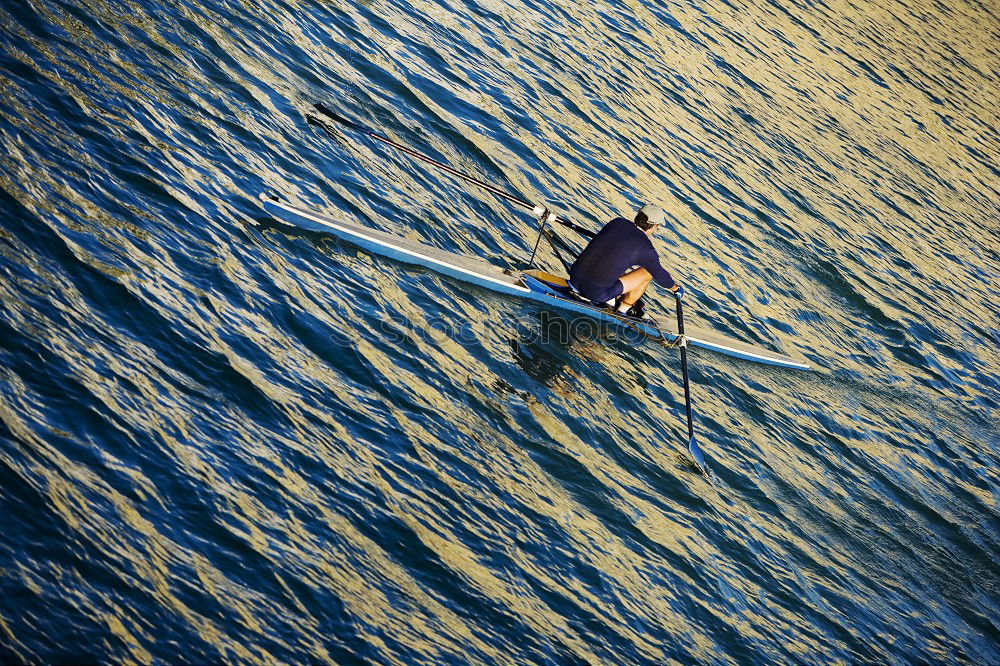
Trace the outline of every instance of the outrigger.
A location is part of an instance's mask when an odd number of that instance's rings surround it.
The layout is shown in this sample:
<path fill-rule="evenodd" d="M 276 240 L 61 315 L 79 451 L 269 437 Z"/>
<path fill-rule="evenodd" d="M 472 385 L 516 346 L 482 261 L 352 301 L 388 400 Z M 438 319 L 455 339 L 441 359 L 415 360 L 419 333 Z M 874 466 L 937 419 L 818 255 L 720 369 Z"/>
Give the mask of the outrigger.
<path fill-rule="evenodd" d="M 292 203 L 273 193 L 260 194 L 265 209 L 295 226 L 333 234 L 373 253 L 406 263 L 423 266 L 442 274 L 498 292 L 529 299 L 567 311 L 630 327 L 680 349 L 689 439 L 688 448 L 700 467 L 705 470 L 704 458 L 694 436 L 686 353 L 687 344 L 746 360 L 794 369 L 809 369 L 808 364 L 788 356 L 711 332 L 694 329 L 684 330 L 682 299 L 676 299 L 677 326 L 674 330 L 668 322 L 652 318 L 641 319 L 619 314 L 612 309 L 593 304 L 574 292 L 565 277 L 532 268 L 542 237 L 549 241 L 556 256 L 568 271 L 569 266 L 559 249 L 571 251 L 549 227 L 555 222 L 590 238 L 593 232 L 553 213 L 543 206 L 534 205 L 334 113 L 319 103 L 314 107 L 322 115 L 470 183 L 483 188 L 502 199 L 532 211 L 539 218 L 539 232 L 526 269 L 503 269 L 482 259 L 455 254 L 365 226 L 345 222 Z M 334 131 L 319 117 L 309 116 L 309 121 L 332 136 Z"/>

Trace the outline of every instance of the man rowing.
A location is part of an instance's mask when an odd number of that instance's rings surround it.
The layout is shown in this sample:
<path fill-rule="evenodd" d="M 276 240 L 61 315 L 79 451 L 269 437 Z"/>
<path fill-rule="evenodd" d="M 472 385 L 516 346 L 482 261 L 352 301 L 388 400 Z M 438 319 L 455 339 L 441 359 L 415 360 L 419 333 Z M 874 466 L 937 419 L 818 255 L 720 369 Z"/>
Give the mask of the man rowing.
<path fill-rule="evenodd" d="M 570 284 L 579 294 L 595 303 L 615 308 L 618 314 L 641 318 L 646 318 L 641 297 L 652 280 L 671 291 L 679 298 L 683 296 L 683 289 L 660 264 L 658 255 L 649 237 L 666 221 L 665 213 L 656 205 L 646 204 L 637 212 L 633 222 L 618 216 L 606 224 L 577 258 L 570 270 Z"/>

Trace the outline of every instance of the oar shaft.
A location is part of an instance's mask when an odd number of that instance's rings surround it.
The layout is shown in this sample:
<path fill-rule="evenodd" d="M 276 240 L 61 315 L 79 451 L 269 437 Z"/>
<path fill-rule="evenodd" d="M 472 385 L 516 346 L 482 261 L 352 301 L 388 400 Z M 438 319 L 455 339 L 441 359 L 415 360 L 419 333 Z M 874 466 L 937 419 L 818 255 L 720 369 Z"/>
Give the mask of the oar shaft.
<path fill-rule="evenodd" d="M 680 347 L 680 353 L 683 385 L 687 418 L 689 437 L 694 437 L 692 409 L 686 352 L 686 346 L 682 338 L 682 343 Z M 676 298 L 676 305 L 678 329 L 678 334 L 684 337 L 683 307 L 681 298 Z"/>
<path fill-rule="evenodd" d="M 533 210 L 535 205 L 500 189 L 490 184 L 461 172 L 439 161 L 343 117 L 333 112 L 318 102 L 314 106 L 319 113 L 343 125 L 392 147 L 415 159 L 422 161 L 446 172 L 466 182 L 482 188 L 500 198 L 529 210 Z M 556 222 L 588 237 L 595 237 L 595 233 L 572 222 L 562 217 L 556 217 Z"/>
<path fill-rule="evenodd" d="M 692 453 L 697 458 L 701 456 L 700 449 L 694 442 L 693 414 L 692 409 L 686 351 L 686 341 L 684 338 L 684 325 L 682 299 L 679 297 L 676 298 L 676 308 L 678 331 L 681 340 L 680 353 L 682 375 L 688 430 L 690 441 L 689 445 L 692 449 Z"/>

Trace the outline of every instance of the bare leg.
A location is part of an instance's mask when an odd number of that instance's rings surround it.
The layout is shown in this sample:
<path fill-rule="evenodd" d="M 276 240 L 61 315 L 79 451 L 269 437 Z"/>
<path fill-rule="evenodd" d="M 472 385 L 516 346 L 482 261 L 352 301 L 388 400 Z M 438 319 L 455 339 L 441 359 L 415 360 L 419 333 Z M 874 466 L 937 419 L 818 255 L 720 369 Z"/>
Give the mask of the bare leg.
<path fill-rule="evenodd" d="M 644 268 L 640 267 L 624 275 L 620 279 L 623 285 L 623 294 L 621 305 L 630 307 L 643 295 L 652 280 L 652 276 L 650 272 Z"/>

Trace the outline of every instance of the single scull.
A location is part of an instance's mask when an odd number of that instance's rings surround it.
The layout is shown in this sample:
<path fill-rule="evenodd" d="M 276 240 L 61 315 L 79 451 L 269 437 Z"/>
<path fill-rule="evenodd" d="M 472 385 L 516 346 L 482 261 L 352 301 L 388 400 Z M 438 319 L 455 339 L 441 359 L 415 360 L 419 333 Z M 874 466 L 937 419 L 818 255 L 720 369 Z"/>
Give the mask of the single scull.
<path fill-rule="evenodd" d="M 671 323 L 655 319 L 650 321 L 621 316 L 573 296 L 568 287 L 566 279 L 540 270 L 504 270 L 482 259 L 464 256 L 412 241 L 369 227 L 347 223 L 316 211 L 289 202 L 275 194 L 262 194 L 261 199 L 266 210 L 294 226 L 335 235 L 374 254 L 387 257 L 409 264 L 424 266 L 436 272 L 498 292 L 534 300 L 566 311 L 584 314 L 600 320 L 630 326 L 658 339 L 661 334 L 671 342 L 679 336 Z M 789 368 L 808 369 L 808 364 L 785 355 L 708 331 L 686 328 L 685 333 L 688 344 L 742 359 Z"/>

